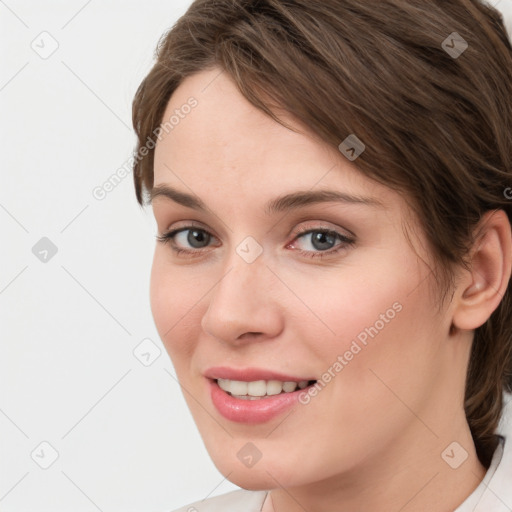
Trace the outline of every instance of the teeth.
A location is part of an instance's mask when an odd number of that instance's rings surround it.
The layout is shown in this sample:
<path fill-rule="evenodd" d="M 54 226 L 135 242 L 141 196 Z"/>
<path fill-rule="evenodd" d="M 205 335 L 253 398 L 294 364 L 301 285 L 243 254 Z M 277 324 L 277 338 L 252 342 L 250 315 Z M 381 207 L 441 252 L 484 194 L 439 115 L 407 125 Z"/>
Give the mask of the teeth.
<path fill-rule="evenodd" d="M 261 381 L 250 382 L 248 383 L 247 388 L 247 394 L 253 396 L 258 397 L 265 396 L 267 393 L 267 386 L 265 381 L 263 380 L 259 380 Z"/>
<path fill-rule="evenodd" d="M 237 381 L 226 379 L 218 379 L 217 382 L 220 388 L 226 392 L 238 398 L 245 399 L 257 399 L 261 397 L 277 395 L 283 392 L 288 393 L 296 391 L 298 389 L 303 389 L 307 387 L 308 383 L 306 380 L 298 382 L 287 381 L 285 382 L 274 380 L 266 381 L 262 380 L 249 382 L 241 381 Z"/>
<path fill-rule="evenodd" d="M 283 391 L 288 392 L 292 392 L 296 390 L 298 385 L 297 383 L 293 382 L 284 382 L 283 387 Z"/>
<path fill-rule="evenodd" d="M 248 384 L 247 382 L 239 381 L 231 381 L 229 384 L 230 388 L 229 390 L 232 394 L 241 396 L 249 394 L 248 393 Z"/>
<path fill-rule="evenodd" d="M 280 381 L 274 380 L 272 380 L 267 382 L 266 387 L 266 394 L 269 395 L 275 395 L 280 394 L 283 390 L 283 383 Z"/>

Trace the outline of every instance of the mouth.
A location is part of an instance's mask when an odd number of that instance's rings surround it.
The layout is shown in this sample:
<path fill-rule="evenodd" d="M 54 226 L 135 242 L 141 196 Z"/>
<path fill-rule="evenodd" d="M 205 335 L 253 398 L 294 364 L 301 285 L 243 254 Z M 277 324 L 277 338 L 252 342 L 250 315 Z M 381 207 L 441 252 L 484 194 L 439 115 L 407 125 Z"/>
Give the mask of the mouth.
<path fill-rule="evenodd" d="M 280 415 L 290 408 L 299 404 L 300 395 L 318 382 L 314 379 L 299 378 L 263 370 L 253 369 L 240 370 L 224 368 L 209 369 L 204 375 L 208 383 L 212 404 L 223 417 L 231 421 L 239 423 L 254 424 L 267 422 Z"/>
<path fill-rule="evenodd" d="M 221 389 L 230 396 L 240 400 L 256 400 L 267 399 L 279 395 L 293 393 L 299 390 L 303 390 L 308 387 L 313 385 L 318 381 L 314 380 L 286 381 L 272 380 L 238 381 L 240 380 L 220 379 L 214 380 L 220 389 Z"/>

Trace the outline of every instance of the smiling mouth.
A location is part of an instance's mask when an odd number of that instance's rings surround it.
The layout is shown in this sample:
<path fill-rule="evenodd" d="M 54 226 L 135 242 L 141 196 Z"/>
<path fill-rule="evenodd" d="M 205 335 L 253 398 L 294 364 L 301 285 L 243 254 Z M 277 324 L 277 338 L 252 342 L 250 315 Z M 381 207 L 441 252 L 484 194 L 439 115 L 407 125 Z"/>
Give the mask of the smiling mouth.
<path fill-rule="evenodd" d="M 222 390 L 234 398 L 245 400 L 254 400 L 267 399 L 279 395 L 292 393 L 303 390 L 315 384 L 317 380 L 289 381 L 270 380 L 246 381 L 239 381 L 227 379 L 215 379 L 215 381 Z"/>

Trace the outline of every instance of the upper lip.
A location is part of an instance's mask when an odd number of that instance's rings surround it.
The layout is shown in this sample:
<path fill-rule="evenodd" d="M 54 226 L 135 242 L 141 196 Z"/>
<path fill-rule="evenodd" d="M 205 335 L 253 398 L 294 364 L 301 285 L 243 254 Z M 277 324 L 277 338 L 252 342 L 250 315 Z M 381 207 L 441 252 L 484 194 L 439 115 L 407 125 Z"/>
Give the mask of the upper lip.
<path fill-rule="evenodd" d="M 263 380 L 267 381 L 274 380 L 285 382 L 297 382 L 315 380 L 314 378 L 300 376 L 300 377 L 288 375 L 270 370 L 251 367 L 245 368 L 213 367 L 209 367 L 204 373 L 204 376 L 210 379 L 224 379 L 249 382 Z"/>

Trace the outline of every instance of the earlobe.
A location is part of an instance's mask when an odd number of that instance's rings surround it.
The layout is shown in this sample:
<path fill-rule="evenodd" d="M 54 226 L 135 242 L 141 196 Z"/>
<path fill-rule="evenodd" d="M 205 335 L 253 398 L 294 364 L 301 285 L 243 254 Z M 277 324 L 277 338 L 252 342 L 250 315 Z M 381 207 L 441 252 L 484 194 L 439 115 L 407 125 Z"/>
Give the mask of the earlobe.
<path fill-rule="evenodd" d="M 475 242 L 470 254 L 470 266 L 460 281 L 455 295 L 459 297 L 453 315 L 453 324 L 456 328 L 464 330 L 473 330 L 484 324 L 498 306 L 506 291 L 511 274 L 512 260 L 512 239 L 510 223 L 506 214 L 503 210 L 488 212 L 483 216 L 475 230 Z"/>

